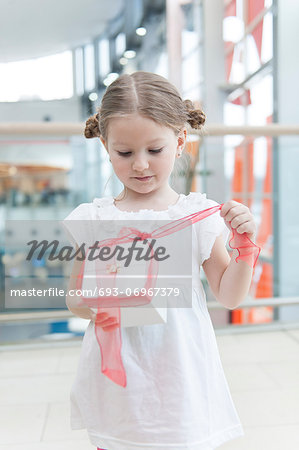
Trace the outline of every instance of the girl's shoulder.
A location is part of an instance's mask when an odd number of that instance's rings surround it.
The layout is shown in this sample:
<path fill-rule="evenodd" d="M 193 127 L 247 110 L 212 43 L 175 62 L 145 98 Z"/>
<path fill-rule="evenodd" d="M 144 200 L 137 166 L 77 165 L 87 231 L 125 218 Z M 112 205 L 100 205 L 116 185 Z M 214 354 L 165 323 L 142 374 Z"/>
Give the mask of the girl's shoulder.
<path fill-rule="evenodd" d="M 66 216 L 64 220 L 85 220 L 90 218 L 90 215 L 91 203 L 83 203 L 81 204 L 80 204 L 76 207 Z"/>
<path fill-rule="evenodd" d="M 182 199 L 178 203 L 172 212 L 185 215 L 204 210 L 209 208 L 220 204 L 211 199 L 207 198 L 206 193 L 196 192 L 191 192 L 187 195 L 183 195 Z"/>
<path fill-rule="evenodd" d="M 101 209 L 113 206 L 114 204 L 114 200 L 113 196 L 108 196 L 104 197 L 94 198 L 92 203 L 90 204 L 94 207 L 97 208 L 101 208 Z"/>
<path fill-rule="evenodd" d="M 113 196 L 108 196 L 110 197 L 94 198 L 92 202 L 88 203 L 81 203 L 70 212 L 64 220 L 81 220 L 98 219 L 100 218 L 99 214 L 100 210 L 105 210 L 109 207 L 113 207 Z"/>
<path fill-rule="evenodd" d="M 187 205 L 197 205 L 201 207 L 201 209 L 203 209 L 214 206 L 219 205 L 217 202 L 209 198 L 207 198 L 207 194 L 205 193 L 195 192 L 191 192 L 186 196 L 185 197 L 185 201 Z"/>

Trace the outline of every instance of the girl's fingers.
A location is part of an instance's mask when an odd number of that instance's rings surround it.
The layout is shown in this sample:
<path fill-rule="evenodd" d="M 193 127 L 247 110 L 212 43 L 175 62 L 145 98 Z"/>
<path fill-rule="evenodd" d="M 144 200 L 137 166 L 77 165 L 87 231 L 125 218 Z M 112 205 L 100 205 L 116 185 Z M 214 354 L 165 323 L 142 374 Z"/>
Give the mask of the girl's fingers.
<path fill-rule="evenodd" d="M 233 208 L 240 207 L 244 207 L 244 205 L 240 203 L 233 200 L 231 200 L 226 202 L 225 202 L 222 207 L 220 213 L 221 216 L 224 217 L 230 213 Z"/>
<path fill-rule="evenodd" d="M 236 228 L 236 231 L 240 234 L 246 233 L 252 235 L 255 233 L 255 229 L 254 224 L 253 224 L 249 221 L 242 224 Z"/>
<path fill-rule="evenodd" d="M 97 320 L 96 323 L 102 327 L 104 327 L 112 325 L 118 324 L 116 317 L 108 317 L 108 318 L 101 320 Z"/>
<path fill-rule="evenodd" d="M 247 213 L 244 213 L 240 214 L 231 220 L 230 224 L 232 228 L 237 228 L 241 225 L 245 223 L 250 221 L 250 218 L 249 218 Z"/>
<path fill-rule="evenodd" d="M 92 311 L 91 316 L 91 320 L 97 325 L 101 326 L 104 331 L 111 331 L 119 327 L 119 324 L 116 317 L 115 316 L 111 316 L 110 317 L 108 313 L 99 313 L 97 314 L 96 312 Z"/>
<path fill-rule="evenodd" d="M 91 320 L 96 323 L 96 324 L 101 326 L 105 326 L 118 323 L 116 317 L 112 316 L 109 316 L 109 314 L 105 312 L 106 313 L 97 313 L 93 311 L 91 315 Z"/>
<path fill-rule="evenodd" d="M 104 326 L 108 324 L 109 325 L 113 323 L 116 323 L 117 321 L 115 317 L 110 317 L 106 319 L 105 319 L 98 323 L 103 326 L 104 324 Z"/>
<path fill-rule="evenodd" d="M 239 205 L 241 206 L 237 206 L 233 207 L 223 216 L 226 221 L 230 222 L 241 215 L 245 214 L 249 215 L 250 213 L 249 209 L 245 206 L 243 205 Z"/>
<path fill-rule="evenodd" d="M 100 321 L 104 320 L 108 318 L 109 318 L 109 317 L 108 313 L 100 313 L 96 314 L 96 320 L 97 322 Z"/>
<path fill-rule="evenodd" d="M 119 324 L 118 323 L 113 325 L 103 327 L 103 331 L 111 331 L 119 327 Z"/>
<path fill-rule="evenodd" d="M 95 311 L 91 311 L 91 320 L 94 322 L 98 322 L 100 319 L 100 321 L 107 318 L 108 316 L 108 314 L 106 313 L 101 313 L 97 314 Z"/>

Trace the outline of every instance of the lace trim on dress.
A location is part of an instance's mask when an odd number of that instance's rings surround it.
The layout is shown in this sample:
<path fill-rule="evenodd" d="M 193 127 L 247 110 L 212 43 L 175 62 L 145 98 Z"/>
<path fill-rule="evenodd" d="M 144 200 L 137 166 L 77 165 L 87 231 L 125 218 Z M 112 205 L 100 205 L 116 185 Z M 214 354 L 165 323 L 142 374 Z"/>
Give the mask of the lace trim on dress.
<path fill-rule="evenodd" d="M 107 218 L 112 219 L 120 217 L 133 218 L 136 216 L 140 216 L 145 215 L 147 219 L 156 218 L 171 218 L 176 219 L 200 210 L 203 209 L 204 201 L 206 198 L 206 194 L 191 192 L 189 195 L 181 194 L 179 199 L 174 205 L 170 205 L 167 210 L 140 209 L 139 211 L 123 211 L 117 208 L 114 203 L 114 199 L 112 196 L 100 198 L 96 198 L 92 201 L 94 205 L 101 209 L 100 214 L 103 219 L 103 213 Z"/>

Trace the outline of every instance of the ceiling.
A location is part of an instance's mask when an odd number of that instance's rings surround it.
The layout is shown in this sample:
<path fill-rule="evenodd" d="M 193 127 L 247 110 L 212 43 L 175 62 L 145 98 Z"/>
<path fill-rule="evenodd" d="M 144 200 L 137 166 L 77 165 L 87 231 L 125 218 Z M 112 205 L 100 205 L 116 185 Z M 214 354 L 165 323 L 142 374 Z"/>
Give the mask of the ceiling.
<path fill-rule="evenodd" d="M 107 26 L 108 21 L 120 15 L 122 11 L 124 0 L 23 0 L 0 0 L 0 63 L 22 60 L 45 56 L 64 51 L 89 42 L 91 38 L 97 36 L 103 32 Z"/>

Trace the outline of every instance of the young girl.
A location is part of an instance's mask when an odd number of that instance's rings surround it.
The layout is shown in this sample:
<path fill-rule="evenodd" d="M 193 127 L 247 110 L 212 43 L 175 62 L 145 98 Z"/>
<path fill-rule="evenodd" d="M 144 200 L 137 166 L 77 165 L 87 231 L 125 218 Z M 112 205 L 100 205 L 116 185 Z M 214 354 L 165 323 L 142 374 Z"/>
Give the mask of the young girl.
<path fill-rule="evenodd" d="M 108 333 L 119 325 L 109 314 L 95 314 L 91 308 L 77 306 L 75 297 L 67 297 L 68 308 L 76 315 L 90 320 L 83 341 L 78 371 L 71 393 L 71 429 L 87 428 L 92 445 L 110 450 L 212 450 L 227 441 L 245 434 L 232 400 L 219 356 L 215 335 L 208 311 L 204 292 L 200 278 L 200 267 L 204 270 L 211 289 L 218 301 L 231 310 L 238 306 L 246 296 L 251 282 L 252 268 L 244 261 L 236 261 L 237 249 L 230 258 L 225 246 L 231 231 L 248 236 L 252 241 L 256 231 L 255 220 L 247 207 L 235 201 L 227 201 L 220 211 L 196 223 L 192 244 L 192 308 L 168 308 L 166 323 L 122 328 L 122 356 L 127 378 L 126 388 L 119 386 L 101 373 L 101 355 L 95 334 L 95 321 Z M 92 203 L 83 203 L 70 213 L 65 220 L 119 220 L 148 219 L 175 220 L 219 204 L 201 193 L 179 194 L 170 187 L 169 180 L 176 158 L 181 157 L 186 141 L 186 123 L 197 129 L 204 125 L 205 117 L 202 111 L 194 108 L 190 100 L 182 100 L 177 89 L 161 76 L 145 72 L 136 72 L 130 75 L 122 75 L 107 88 L 98 113 L 87 121 L 85 133 L 86 138 L 99 137 L 109 155 L 114 172 L 125 187 L 117 198 L 109 197 L 95 198 Z M 73 288 L 81 264 L 75 261 L 70 283 Z"/>

